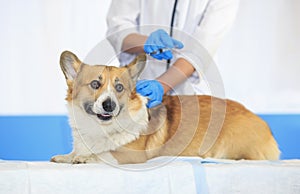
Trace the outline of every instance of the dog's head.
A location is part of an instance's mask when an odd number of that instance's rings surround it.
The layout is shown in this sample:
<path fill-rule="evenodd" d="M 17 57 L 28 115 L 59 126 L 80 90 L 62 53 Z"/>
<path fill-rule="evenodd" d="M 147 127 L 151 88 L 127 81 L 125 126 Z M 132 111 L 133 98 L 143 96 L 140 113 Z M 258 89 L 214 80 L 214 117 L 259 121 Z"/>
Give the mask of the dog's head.
<path fill-rule="evenodd" d="M 135 86 L 137 78 L 144 68 L 146 61 L 146 55 L 139 55 L 132 63 L 124 67 L 117 67 L 101 65 L 90 65 L 82 63 L 74 54 L 68 51 L 66 51 L 61 54 L 60 62 L 61 68 L 65 76 L 67 82 L 68 88 L 67 98 L 70 114 L 80 112 L 81 117 L 89 117 L 88 122 L 92 121 L 102 125 L 111 125 L 115 119 L 122 123 L 129 123 L 121 121 L 130 119 L 139 122 L 140 118 L 144 123 L 147 112 L 146 104 L 148 100 L 135 92 Z"/>

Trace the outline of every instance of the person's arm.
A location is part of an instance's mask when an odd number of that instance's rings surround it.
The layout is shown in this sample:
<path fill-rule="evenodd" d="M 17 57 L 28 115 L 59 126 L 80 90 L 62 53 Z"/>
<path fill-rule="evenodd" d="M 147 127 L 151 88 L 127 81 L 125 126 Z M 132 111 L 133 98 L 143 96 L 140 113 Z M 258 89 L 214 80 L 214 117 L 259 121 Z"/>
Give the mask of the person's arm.
<path fill-rule="evenodd" d="M 195 70 L 195 69 L 192 64 L 187 61 L 187 60 L 183 58 L 179 58 L 166 72 L 157 78 L 156 78 L 162 85 L 164 89 L 164 93 L 166 93 L 176 86 L 177 85 L 184 81 L 190 76 L 192 75 Z"/>
<path fill-rule="evenodd" d="M 179 58 L 166 72 L 157 78 L 155 79 L 157 80 L 161 83 L 164 89 L 164 93 L 166 93 L 177 85 L 184 81 L 185 80 L 190 76 L 191 76 L 195 69 L 192 64 L 183 58 Z M 148 36 L 143 35 L 135 33 L 132 33 L 125 37 L 123 41 L 122 48 L 123 51 L 134 54 L 138 54 L 144 52 L 144 45 L 148 37 Z"/>
<path fill-rule="evenodd" d="M 146 107 L 150 108 L 154 107 L 158 105 L 162 102 L 163 98 L 164 93 L 165 94 L 172 89 L 177 85 L 188 78 L 194 71 L 194 67 L 186 60 L 182 58 L 179 58 L 167 71 L 155 80 L 138 80 L 136 86 L 136 91 L 140 94 L 148 98 L 149 100 Z"/>
<path fill-rule="evenodd" d="M 116 52 L 116 53 L 120 53 L 122 51 L 122 47 L 124 38 L 133 33 L 138 33 L 136 27 L 138 24 L 138 18 L 140 14 L 140 1 L 134 0 L 121 0 L 123 1 L 116 0 L 112 0 L 106 17 L 107 27 L 107 31 L 106 33 L 107 39 L 110 43 Z"/>
<path fill-rule="evenodd" d="M 133 33 L 128 35 L 124 38 L 122 45 L 121 50 L 126 52 L 128 53 L 135 54 L 139 54 L 143 52 L 144 52 L 144 50 L 143 48 L 146 41 L 148 37 L 149 36 L 142 35 L 137 33 Z"/>

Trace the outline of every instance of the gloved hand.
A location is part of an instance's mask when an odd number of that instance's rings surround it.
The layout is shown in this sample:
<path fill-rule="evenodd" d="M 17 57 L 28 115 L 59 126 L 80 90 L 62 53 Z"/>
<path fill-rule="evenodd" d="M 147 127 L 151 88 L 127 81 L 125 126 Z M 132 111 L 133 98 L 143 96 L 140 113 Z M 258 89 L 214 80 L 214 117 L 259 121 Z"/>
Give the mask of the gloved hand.
<path fill-rule="evenodd" d="M 153 32 L 152 32 L 146 41 L 144 45 L 144 49 L 145 53 L 149 54 L 153 57 L 160 60 L 164 59 L 169 60 L 167 59 L 172 59 L 173 57 L 172 53 L 170 49 L 175 48 L 181 49 L 185 45 L 179 41 L 170 37 L 168 34 L 168 33 L 161 29 L 158 30 Z"/>
<path fill-rule="evenodd" d="M 159 81 L 155 80 L 138 80 L 136 84 L 136 91 L 143 96 L 147 97 L 149 100 L 147 106 L 149 108 L 151 108 L 161 104 L 163 98 L 164 92 L 164 91 L 163 87 Z"/>

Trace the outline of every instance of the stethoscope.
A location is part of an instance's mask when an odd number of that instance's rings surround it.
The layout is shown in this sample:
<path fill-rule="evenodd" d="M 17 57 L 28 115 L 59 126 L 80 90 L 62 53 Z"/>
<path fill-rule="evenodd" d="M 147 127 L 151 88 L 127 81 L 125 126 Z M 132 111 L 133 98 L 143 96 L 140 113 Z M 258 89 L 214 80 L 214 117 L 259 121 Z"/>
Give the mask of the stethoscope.
<path fill-rule="evenodd" d="M 169 34 L 171 38 L 173 35 L 173 29 L 175 17 L 176 9 L 178 0 L 175 0 L 173 7 L 172 15 L 171 18 L 170 29 Z M 154 51 L 150 53 L 148 53 L 150 56 L 156 54 L 164 52 L 167 50 L 171 50 L 167 48 L 162 48 L 156 51 Z M 166 63 L 166 70 L 168 70 L 170 66 L 171 61 L 169 58 Z"/>
<path fill-rule="evenodd" d="M 173 8 L 171 20 L 170 27 L 169 35 L 172 37 L 173 35 L 173 31 L 174 21 L 176 9 L 178 0 L 175 0 Z M 168 61 L 167 59 L 166 69 L 169 69 L 171 61 L 170 58 Z"/>
<path fill-rule="evenodd" d="M 171 19 L 170 28 L 169 34 L 172 38 L 173 34 L 173 31 L 175 16 L 177 5 L 178 0 L 175 0 L 173 7 L 172 15 Z M 208 0 L 206 3 L 206 4 L 203 15 L 202 16 L 199 22 L 199 26 L 200 25 L 203 19 L 203 17 L 209 5 L 211 0 Z M 171 61 L 172 60 L 167 60 L 166 69 L 169 69 Z"/>

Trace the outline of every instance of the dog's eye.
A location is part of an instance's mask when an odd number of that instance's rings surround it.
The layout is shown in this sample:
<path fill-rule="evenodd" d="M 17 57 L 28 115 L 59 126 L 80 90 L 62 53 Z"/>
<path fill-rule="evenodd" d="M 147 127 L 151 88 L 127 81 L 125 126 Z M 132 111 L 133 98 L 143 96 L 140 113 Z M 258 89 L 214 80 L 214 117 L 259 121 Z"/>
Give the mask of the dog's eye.
<path fill-rule="evenodd" d="M 122 92 L 124 88 L 122 84 L 117 84 L 115 87 L 116 91 L 118 92 Z"/>
<path fill-rule="evenodd" d="M 91 88 L 96 89 L 98 89 L 101 85 L 99 81 L 97 80 L 93 80 L 90 84 Z"/>

